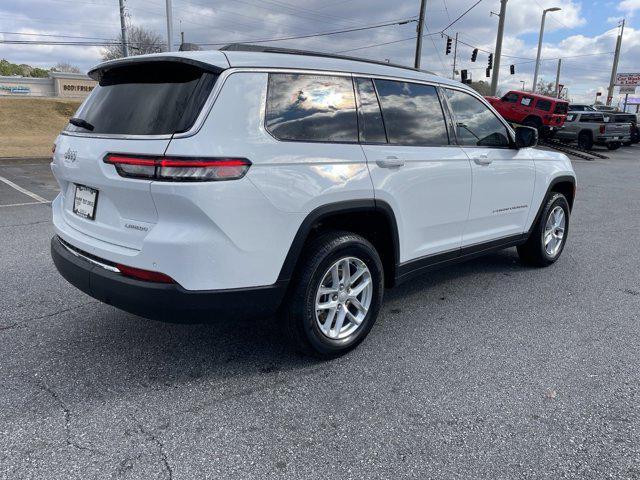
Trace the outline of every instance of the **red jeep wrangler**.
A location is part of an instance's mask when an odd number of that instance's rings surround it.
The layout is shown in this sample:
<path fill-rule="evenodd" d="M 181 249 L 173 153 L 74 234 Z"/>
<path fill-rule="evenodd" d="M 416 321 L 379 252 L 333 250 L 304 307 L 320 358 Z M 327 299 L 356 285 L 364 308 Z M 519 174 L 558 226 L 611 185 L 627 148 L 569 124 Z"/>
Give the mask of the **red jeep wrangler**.
<path fill-rule="evenodd" d="M 567 115 L 569 103 L 567 101 L 555 98 L 522 91 L 510 91 L 501 98 L 495 97 L 485 97 L 493 106 L 507 121 L 523 125 L 537 128 L 541 134 L 552 134 L 564 124 Z"/>

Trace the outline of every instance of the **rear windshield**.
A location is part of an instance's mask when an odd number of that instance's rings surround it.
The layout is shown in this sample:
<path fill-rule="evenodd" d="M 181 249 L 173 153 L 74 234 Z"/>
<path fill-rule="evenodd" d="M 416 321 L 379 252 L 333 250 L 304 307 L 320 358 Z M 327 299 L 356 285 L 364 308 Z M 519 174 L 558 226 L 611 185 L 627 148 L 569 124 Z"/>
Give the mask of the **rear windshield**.
<path fill-rule="evenodd" d="M 76 116 L 94 126 L 93 131 L 69 124 L 66 130 L 76 132 L 104 134 L 153 135 L 178 133 L 188 130 L 194 123 L 213 87 L 218 75 L 187 64 L 172 62 L 158 62 L 156 63 L 115 68 L 105 73 L 99 83 Z"/>
<path fill-rule="evenodd" d="M 568 110 L 568 104 L 563 102 L 557 102 L 554 111 L 555 114 L 566 114 Z"/>

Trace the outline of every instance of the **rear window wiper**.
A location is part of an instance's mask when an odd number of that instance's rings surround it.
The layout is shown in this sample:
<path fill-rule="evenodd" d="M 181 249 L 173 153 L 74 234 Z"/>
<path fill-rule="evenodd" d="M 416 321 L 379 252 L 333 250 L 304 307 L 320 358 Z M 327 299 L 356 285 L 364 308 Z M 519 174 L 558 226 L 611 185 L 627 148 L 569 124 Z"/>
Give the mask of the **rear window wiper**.
<path fill-rule="evenodd" d="M 74 117 L 69 120 L 69 123 L 75 126 L 86 129 L 86 130 L 93 131 L 95 127 L 90 123 L 83 119 L 75 117 Z"/>

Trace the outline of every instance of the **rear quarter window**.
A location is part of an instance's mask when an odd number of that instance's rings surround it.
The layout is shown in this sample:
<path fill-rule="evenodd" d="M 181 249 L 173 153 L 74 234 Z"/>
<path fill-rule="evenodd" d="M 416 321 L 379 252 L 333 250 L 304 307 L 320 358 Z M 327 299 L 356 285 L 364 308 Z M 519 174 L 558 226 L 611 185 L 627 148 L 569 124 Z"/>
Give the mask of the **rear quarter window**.
<path fill-rule="evenodd" d="M 66 131 L 101 134 L 152 135 L 172 134 L 188 130 L 194 123 L 209 95 L 218 77 L 215 73 L 205 71 L 195 66 L 174 62 L 156 62 L 152 64 L 132 65 L 114 68 L 104 73 L 97 86 L 76 116 L 94 126 L 92 131 L 69 124 Z"/>
<path fill-rule="evenodd" d="M 273 73 L 269 74 L 266 113 L 266 128 L 276 139 L 294 141 L 353 143 L 358 142 L 358 128 L 356 112 L 355 96 L 351 77 L 321 75 Z"/>
<path fill-rule="evenodd" d="M 539 110 L 546 111 L 550 111 L 552 106 L 552 102 L 548 100 L 540 99 L 538 99 L 536 104 L 536 108 Z"/>

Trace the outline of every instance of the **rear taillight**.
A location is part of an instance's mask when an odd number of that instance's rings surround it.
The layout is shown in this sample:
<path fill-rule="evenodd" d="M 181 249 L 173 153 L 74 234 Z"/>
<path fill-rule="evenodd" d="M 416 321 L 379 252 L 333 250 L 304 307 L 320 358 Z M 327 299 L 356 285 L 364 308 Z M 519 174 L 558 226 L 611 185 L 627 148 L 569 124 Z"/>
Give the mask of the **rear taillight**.
<path fill-rule="evenodd" d="M 122 275 L 139 280 L 162 283 L 177 283 L 170 277 L 162 273 L 158 272 L 141 269 L 120 264 L 116 264 L 116 268 L 120 271 Z"/>
<path fill-rule="evenodd" d="M 606 126 L 604 125 L 600 125 L 599 130 L 600 134 L 604 134 L 606 130 Z"/>
<path fill-rule="evenodd" d="M 164 181 L 219 181 L 240 179 L 246 174 L 251 164 L 249 160 L 242 158 L 203 158 L 181 157 L 158 157 L 136 156 L 116 154 L 109 154 L 104 159 L 105 163 L 114 165 L 118 173 L 122 176 L 132 178 L 143 178 Z"/>

